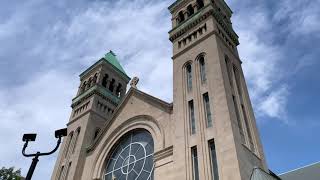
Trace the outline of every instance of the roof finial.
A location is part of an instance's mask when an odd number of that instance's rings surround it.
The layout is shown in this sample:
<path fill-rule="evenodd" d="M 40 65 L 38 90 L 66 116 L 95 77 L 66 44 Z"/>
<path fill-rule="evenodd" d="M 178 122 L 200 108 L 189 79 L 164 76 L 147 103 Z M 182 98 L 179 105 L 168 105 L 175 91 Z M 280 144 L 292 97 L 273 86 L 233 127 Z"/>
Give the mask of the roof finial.
<path fill-rule="evenodd" d="M 109 54 L 110 52 L 113 56 L 117 56 L 116 55 L 111 49 L 110 51 Z"/>

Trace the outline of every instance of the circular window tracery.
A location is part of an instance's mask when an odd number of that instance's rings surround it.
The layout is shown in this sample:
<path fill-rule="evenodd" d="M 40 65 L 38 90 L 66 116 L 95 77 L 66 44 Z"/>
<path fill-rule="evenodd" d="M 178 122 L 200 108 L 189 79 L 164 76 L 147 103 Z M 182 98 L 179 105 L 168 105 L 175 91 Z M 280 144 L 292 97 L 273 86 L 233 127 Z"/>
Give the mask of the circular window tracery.
<path fill-rule="evenodd" d="M 153 159 L 154 147 L 154 143 L 152 137 L 150 133 L 144 130 L 138 130 L 136 131 L 132 131 L 128 133 L 120 139 L 119 143 L 113 149 L 110 156 L 109 156 L 106 168 L 105 180 L 153 180 L 153 174 L 154 164 Z"/>

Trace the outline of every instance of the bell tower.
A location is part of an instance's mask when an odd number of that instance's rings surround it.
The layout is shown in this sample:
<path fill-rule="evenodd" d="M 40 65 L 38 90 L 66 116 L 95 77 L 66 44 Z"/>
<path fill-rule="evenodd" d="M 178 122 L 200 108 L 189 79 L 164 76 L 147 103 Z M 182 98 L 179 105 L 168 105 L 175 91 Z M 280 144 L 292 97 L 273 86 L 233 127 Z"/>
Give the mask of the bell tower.
<path fill-rule="evenodd" d="M 223 0 L 178 0 L 169 7 L 172 17 L 172 28 L 169 32 L 169 38 L 173 45 L 173 118 L 175 122 L 174 155 L 175 179 L 198 180 L 249 180 L 254 167 L 259 167 L 267 171 L 267 168 L 250 100 L 237 49 L 239 44 L 238 37 L 233 29 L 231 21 L 232 11 Z"/>
<path fill-rule="evenodd" d="M 80 75 L 80 85 L 76 96 L 72 101 L 72 112 L 67 126 L 68 132 L 68 136 L 62 144 L 51 179 L 54 180 L 81 179 L 87 148 L 94 141 L 103 125 L 110 119 L 117 106 L 125 95 L 127 85 L 130 79 L 123 69 L 114 53 L 111 51 L 102 58 L 86 70 Z"/>

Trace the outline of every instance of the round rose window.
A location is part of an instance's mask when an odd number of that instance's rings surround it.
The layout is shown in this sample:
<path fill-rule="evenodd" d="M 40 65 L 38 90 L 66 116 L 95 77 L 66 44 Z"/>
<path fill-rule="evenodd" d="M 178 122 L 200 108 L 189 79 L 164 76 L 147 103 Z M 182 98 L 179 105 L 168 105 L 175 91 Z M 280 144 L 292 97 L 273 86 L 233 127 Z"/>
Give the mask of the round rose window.
<path fill-rule="evenodd" d="M 105 180 L 153 180 L 153 172 L 154 166 L 153 159 L 154 147 L 154 143 L 151 135 L 149 132 L 142 130 L 130 132 L 120 139 L 119 143 L 113 149 L 108 159 L 107 165 L 106 169 Z"/>

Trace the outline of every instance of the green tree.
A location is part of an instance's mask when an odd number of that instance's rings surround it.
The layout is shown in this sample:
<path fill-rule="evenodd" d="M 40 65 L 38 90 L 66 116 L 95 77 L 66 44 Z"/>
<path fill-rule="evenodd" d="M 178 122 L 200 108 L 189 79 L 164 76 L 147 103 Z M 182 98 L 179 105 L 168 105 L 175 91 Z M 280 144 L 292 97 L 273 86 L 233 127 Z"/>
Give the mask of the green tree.
<path fill-rule="evenodd" d="M 13 170 L 16 168 L 12 167 L 8 168 L 2 167 L 0 170 L 0 180 L 22 180 L 21 175 L 21 171 L 20 169 L 16 170 Z"/>

